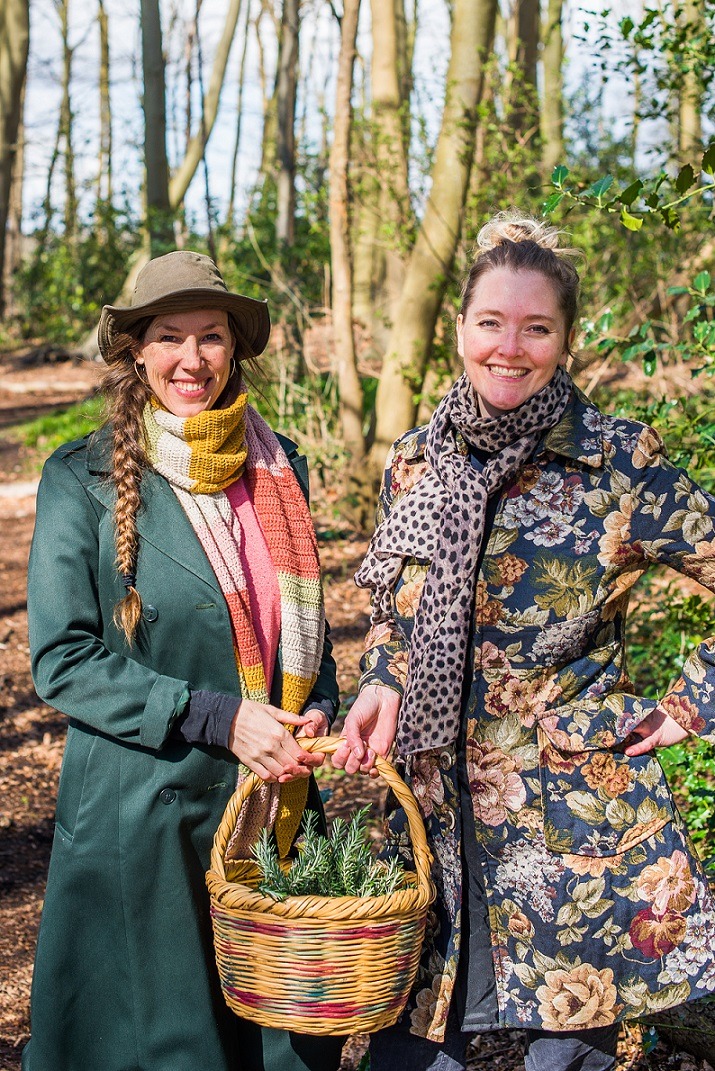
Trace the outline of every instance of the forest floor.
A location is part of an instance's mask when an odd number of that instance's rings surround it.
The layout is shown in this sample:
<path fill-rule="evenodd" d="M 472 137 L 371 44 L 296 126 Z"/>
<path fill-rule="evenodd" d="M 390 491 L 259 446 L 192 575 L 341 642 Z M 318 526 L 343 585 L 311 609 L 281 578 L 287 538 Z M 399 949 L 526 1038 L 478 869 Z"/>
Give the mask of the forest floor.
<path fill-rule="evenodd" d="M 52 839 L 54 805 L 65 734 L 65 719 L 39 701 L 33 689 L 29 666 L 26 597 L 26 563 L 34 521 L 34 499 L 42 453 L 19 444 L 16 426 L 87 396 L 94 390 L 97 367 L 69 362 L 36 364 L 19 354 L 0 356 L 0 648 L 0 1071 L 19 1071 L 21 1050 L 29 1036 L 29 998 L 33 957 Z M 344 698 L 354 693 L 357 666 L 367 623 L 367 597 L 353 585 L 352 577 L 365 549 L 365 540 L 346 531 L 336 536 L 334 519 L 322 529 L 321 552 L 325 577 L 327 607 Z M 661 1043 L 648 1058 L 642 1054 L 638 1027 L 627 1027 L 623 1033 L 618 1071 L 708 1071 L 708 1065 Z M 380 806 L 382 792 L 378 781 L 349 778 L 327 766 L 320 773 L 320 788 L 326 789 L 328 816 L 344 815 L 368 802 Z M 471 1051 L 471 1071 L 522 1071 L 523 1062 L 518 1031 L 483 1035 Z M 353 1071 L 365 1048 L 366 1038 L 353 1038 L 345 1048 L 342 1071 Z"/>

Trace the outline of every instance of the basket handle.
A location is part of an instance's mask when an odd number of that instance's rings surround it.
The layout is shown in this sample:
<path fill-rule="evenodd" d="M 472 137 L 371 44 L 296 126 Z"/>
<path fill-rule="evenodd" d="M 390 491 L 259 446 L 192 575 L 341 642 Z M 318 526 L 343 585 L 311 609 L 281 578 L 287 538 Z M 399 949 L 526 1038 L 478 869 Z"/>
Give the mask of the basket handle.
<path fill-rule="evenodd" d="M 432 857 L 427 842 L 424 823 L 411 790 L 388 760 L 378 756 L 375 765 L 379 775 L 392 791 L 405 811 L 412 844 L 414 861 L 419 884 L 429 885 Z M 238 814 L 244 802 L 263 782 L 257 774 L 252 772 L 237 787 L 227 806 L 221 823 L 215 836 L 211 856 L 211 868 L 225 881 L 224 854 L 237 820 Z M 299 737 L 299 743 L 306 752 L 321 752 L 329 756 L 336 751 L 341 741 L 341 737 Z"/>

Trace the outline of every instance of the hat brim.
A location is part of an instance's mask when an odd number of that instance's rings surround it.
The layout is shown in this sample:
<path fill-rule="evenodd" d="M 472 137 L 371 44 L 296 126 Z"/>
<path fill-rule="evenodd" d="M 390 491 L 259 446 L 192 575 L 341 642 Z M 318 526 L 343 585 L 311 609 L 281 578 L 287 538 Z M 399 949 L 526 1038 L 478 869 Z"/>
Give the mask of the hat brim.
<path fill-rule="evenodd" d="M 100 353 L 104 360 L 109 362 L 108 354 L 117 334 L 127 330 L 142 319 L 166 313 L 179 312 L 200 308 L 225 310 L 233 315 L 239 324 L 243 337 L 253 356 L 259 356 L 265 349 L 270 333 L 270 318 L 267 302 L 211 288 L 186 288 L 142 305 L 127 307 L 118 307 L 107 305 L 103 307 L 98 327 L 98 345 Z"/>

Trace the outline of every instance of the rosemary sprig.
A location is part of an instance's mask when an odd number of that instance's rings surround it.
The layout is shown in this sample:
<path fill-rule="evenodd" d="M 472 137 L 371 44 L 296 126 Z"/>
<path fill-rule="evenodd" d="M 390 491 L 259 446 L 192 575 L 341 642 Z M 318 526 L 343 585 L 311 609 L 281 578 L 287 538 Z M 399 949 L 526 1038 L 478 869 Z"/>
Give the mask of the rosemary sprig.
<path fill-rule="evenodd" d="M 365 807 L 355 813 L 348 822 L 340 818 L 335 818 L 328 838 L 318 832 L 318 818 L 315 812 L 306 812 L 303 834 L 297 843 L 298 855 L 286 873 L 281 869 L 275 843 L 265 829 L 251 851 L 263 876 L 257 890 L 278 901 L 298 895 L 341 896 L 379 896 L 395 892 L 406 884 L 402 863 L 394 858 L 387 863 L 374 859 L 371 853 L 366 826 L 370 807 Z"/>

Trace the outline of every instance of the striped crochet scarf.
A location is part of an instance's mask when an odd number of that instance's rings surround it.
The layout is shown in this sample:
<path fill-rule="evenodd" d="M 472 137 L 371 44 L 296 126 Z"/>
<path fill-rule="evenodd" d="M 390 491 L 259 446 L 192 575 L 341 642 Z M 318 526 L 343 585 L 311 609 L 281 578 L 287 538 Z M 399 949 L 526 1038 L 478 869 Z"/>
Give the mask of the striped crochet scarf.
<path fill-rule="evenodd" d="M 243 475 L 276 570 L 280 596 L 282 675 L 281 709 L 300 714 L 317 678 L 322 656 L 325 623 L 317 543 L 307 503 L 282 447 L 268 425 L 248 403 L 245 391 L 229 406 L 182 419 L 150 402 L 143 413 L 150 464 L 171 484 L 211 564 L 229 609 L 241 696 L 262 703 L 269 703 L 266 673 L 252 619 L 246 577 L 241 564 L 242 530 L 225 490 Z M 307 796 L 307 779 L 300 779 L 283 785 L 267 784 L 250 796 L 241 814 L 226 855 L 245 856 L 263 826 L 274 824 L 281 857 L 287 854 L 298 827 Z M 247 776 L 244 767 L 238 777 Z"/>

